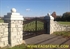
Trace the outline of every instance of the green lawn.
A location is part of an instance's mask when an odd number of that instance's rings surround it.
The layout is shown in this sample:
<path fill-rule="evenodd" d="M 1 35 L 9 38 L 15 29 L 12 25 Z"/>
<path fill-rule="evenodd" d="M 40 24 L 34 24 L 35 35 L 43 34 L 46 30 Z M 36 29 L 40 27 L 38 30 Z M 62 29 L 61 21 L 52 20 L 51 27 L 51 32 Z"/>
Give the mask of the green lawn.
<path fill-rule="evenodd" d="M 5 21 L 1 19 L 0 18 L 0 23 L 3 23 Z"/>
<path fill-rule="evenodd" d="M 70 22 L 63 22 L 59 21 L 58 23 L 64 25 L 69 25 L 70 27 Z"/>
<path fill-rule="evenodd" d="M 70 31 L 60 31 L 58 32 L 54 32 L 53 34 L 65 37 L 69 37 L 70 39 Z"/>
<path fill-rule="evenodd" d="M 18 45 L 10 48 L 8 47 L 0 48 L 1 49 L 34 49 L 32 48 L 28 48 L 26 45 L 22 44 L 20 45 Z"/>

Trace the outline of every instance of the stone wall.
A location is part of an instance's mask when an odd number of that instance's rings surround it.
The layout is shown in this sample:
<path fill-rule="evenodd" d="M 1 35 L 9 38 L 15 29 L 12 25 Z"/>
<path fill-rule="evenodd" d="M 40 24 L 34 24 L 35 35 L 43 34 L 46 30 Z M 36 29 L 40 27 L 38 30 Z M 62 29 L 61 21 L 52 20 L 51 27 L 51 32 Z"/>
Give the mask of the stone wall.
<path fill-rule="evenodd" d="M 57 31 L 70 31 L 70 26 L 66 25 L 62 25 L 55 21 L 54 22 L 54 28 L 53 26 L 54 32 Z"/>
<path fill-rule="evenodd" d="M 3 47 L 8 45 L 8 24 L 6 23 L 0 23 L 0 47 Z"/>

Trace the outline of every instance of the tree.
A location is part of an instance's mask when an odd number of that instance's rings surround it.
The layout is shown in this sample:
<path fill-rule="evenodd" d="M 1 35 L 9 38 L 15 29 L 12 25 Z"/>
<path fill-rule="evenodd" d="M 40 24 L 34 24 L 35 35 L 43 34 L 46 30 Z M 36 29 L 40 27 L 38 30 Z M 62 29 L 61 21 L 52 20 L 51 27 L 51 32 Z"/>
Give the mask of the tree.
<path fill-rule="evenodd" d="M 56 17 L 56 12 L 54 12 L 51 14 L 55 19 Z"/>
<path fill-rule="evenodd" d="M 62 16 L 58 16 L 53 20 L 56 21 L 62 21 Z"/>
<path fill-rule="evenodd" d="M 65 12 L 67 13 L 64 13 L 62 17 L 63 21 L 70 21 L 70 12 Z"/>

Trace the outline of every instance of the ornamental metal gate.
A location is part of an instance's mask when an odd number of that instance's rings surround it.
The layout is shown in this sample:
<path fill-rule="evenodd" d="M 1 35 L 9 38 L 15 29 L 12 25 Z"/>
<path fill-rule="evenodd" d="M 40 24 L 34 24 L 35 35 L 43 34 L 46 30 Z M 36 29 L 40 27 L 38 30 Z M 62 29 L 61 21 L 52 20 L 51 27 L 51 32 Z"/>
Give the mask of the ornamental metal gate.
<path fill-rule="evenodd" d="M 27 19 L 26 21 L 26 18 L 23 22 L 23 39 L 25 39 L 39 35 L 44 34 L 46 30 L 45 29 L 46 25 L 45 27 L 45 23 L 44 19 L 38 18 L 37 17 L 32 19 Z"/>

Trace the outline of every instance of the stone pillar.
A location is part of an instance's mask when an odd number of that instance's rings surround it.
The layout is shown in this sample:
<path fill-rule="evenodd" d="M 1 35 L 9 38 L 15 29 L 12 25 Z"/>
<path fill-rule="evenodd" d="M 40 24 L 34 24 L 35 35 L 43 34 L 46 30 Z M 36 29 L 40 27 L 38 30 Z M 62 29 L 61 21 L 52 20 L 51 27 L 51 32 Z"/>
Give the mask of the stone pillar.
<path fill-rule="evenodd" d="M 54 19 L 50 14 L 49 12 L 46 17 L 45 15 L 45 18 L 44 18 L 46 22 L 46 26 L 47 24 L 46 29 L 46 33 L 48 34 L 52 34 L 54 31 Z"/>
<path fill-rule="evenodd" d="M 51 35 L 54 31 L 54 22 L 51 18 L 50 23 L 50 33 Z"/>
<path fill-rule="evenodd" d="M 12 8 L 11 11 L 11 13 L 6 13 L 8 14 L 4 16 L 4 22 L 9 23 L 8 26 L 9 26 L 8 31 L 9 32 L 8 35 L 8 43 L 12 46 L 13 46 L 17 45 L 22 44 L 23 38 L 23 19 L 24 21 L 23 17 L 24 16 L 22 16 L 18 13 L 16 13 L 16 9 L 14 8 Z"/>

